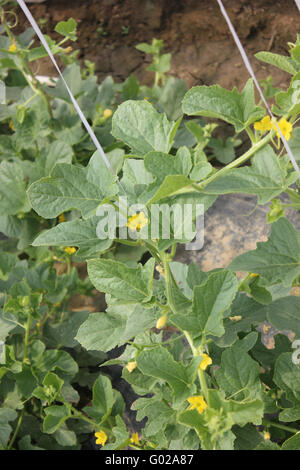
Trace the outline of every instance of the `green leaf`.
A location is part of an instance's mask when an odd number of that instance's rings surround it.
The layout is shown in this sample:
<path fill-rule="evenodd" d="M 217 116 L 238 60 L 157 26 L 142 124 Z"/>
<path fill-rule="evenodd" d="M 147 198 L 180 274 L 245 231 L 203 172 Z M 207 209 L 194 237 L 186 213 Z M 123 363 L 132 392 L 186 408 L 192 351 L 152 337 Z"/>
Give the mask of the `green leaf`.
<path fill-rule="evenodd" d="M 181 79 L 177 79 L 173 77 L 169 77 L 162 90 L 158 101 L 158 105 L 166 114 L 169 120 L 176 120 L 182 115 L 181 104 L 184 96 L 187 91 L 186 83 Z"/>
<path fill-rule="evenodd" d="M 0 197 L 1 215 L 14 215 L 20 212 L 28 212 L 30 208 L 29 202 L 26 193 L 26 184 L 24 180 L 24 175 L 20 164 L 6 161 L 2 161 L 0 165 Z"/>
<path fill-rule="evenodd" d="M 12 431 L 12 427 L 9 424 L 9 422 L 13 421 L 17 418 L 17 414 L 15 410 L 8 408 L 7 408 L 2 405 L 0 409 L 0 449 L 4 449 L 5 448 L 7 444 Z"/>
<path fill-rule="evenodd" d="M 268 321 L 277 329 L 281 331 L 286 330 L 293 331 L 291 332 L 295 333 L 297 338 L 300 337 L 300 298 L 295 296 L 289 296 L 280 298 L 270 304 L 266 307 L 267 317 Z"/>
<path fill-rule="evenodd" d="M 149 328 L 154 326 L 157 319 L 156 310 L 148 308 L 144 309 L 141 305 L 133 304 L 121 304 L 107 308 L 107 313 L 93 313 L 88 318 L 80 327 L 75 338 L 83 347 L 89 350 L 98 350 L 106 352 L 112 349 L 117 345 L 121 346 L 129 340 Z"/>
<path fill-rule="evenodd" d="M 235 126 L 236 132 L 240 132 L 250 125 L 254 122 L 260 120 L 264 115 L 264 109 L 255 105 L 255 101 L 253 83 L 251 79 L 249 79 L 241 95 L 235 87 L 231 92 L 217 85 L 193 87 L 185 96 L 183 103 L 183 112 L 189 115 L 195 115 L 221 119 Z"/>
<path fill-rule="evenodd" d="M 116 416 L 116 425 L 112 430 L 113 434 L 115 437 L 115 439 L 113 443 L 109 443 L 105 445 L 102 449 L 103 450 L 120 450 L 125 448 L 129 443 L 129 434 L 127 430 L 126 426 L 123 420 L 120 416 Z"/>
<path fill-rule="evenodd" d="M 300 450 L 300 432 L 299 432 L 285 441 L 282 445 L 281 449 L 284 450 Z"/>
<path fill-rule="evenodd" d="M 84 408 L 85 412 L 99 423 L 103 422 L 107 417 L 111 414 L 112 408 L 115 402 L 115 399 L 113 391 L 110 380 L 107 377 L 99 375 L 93 386 L 93 399 L 92 406 L 88 406 Z"/>
<path fill-rule="evenodd" d="M 73 18 L 70 18 L 66 21 L 62 21 L 57 24 L 55 28 L 55 31 L 69 39 L 73 41 L 76 41 L 77 37 L 76 35 L 77 23 Z"/>
<path fill-rule="evenodd" d="M 259 379 L 260 369 L 259 364 L 255 361 L 240 347 L 239 343 L 237 343 L 233 346 L 225 350 L 222 354 L 221 364 L 220 368 L 216 371 L 215 376 L 220 389 L 226 393 L 226 395 L 234 395 L 234 399 L 240 401 L 252 400 L 261 396 L 261 384 Z"/>
<path fill-rule="evenodd" d="M 75 432 L 67 428 L 66 424 L 64 424 L 56 430 L 53 437 L 54 437 L 57 443 L 64 447 L 71 446 L 73 446 L 77 444 L 77 438 Z"/>
<path fill-rule="evenodd" d="M 169 122 L 166 115 L 158 113 L 150 103 L 146 101 L 135 101 L 129 100 L 120 105 L 114 115 L 112 121 L 112 133 L 114 137 L 121 140 L 131 148 L 133 153 L 140 155 L 144 155 L 152 151 L 168 152 L 171 148 L 174 136 L 174 131 L 176 130 L 179 123 Z"/>
<path fill-rule="evenodd" d="M 264 277 L 271 283 L 275 283 L 279 280 L 283 282 L 284 286 L 290 286 L 295 278 L 300 272 L 300 235 L 286 218 L 281 218 L 272 224 L 270 237 L 267 242 L 259 242 L 256 249 L 240 255 L 230 264 L 229 269 L 236 271 L 242 271 L 246 272 L 257 273 Z"/>
<path fill-rule="evenodd" d="M 293 405 L 293 407 L 285 409 L 279 414 L 279 419 L 286 422 L 294 421 L 300 419 L 300 366 L 293 363 L 292 353 L 282 353 L 278 358 L 275 364 L 275 368 L 273 380 L 278 387 L 286 393 L 286 397 Z"/>
<path fill-rule="evenodd" d="M 87 180 L 88 174 L 88 169 L 66 164 L 57 164 L 53 171 L 51 177 L 44 178 L 32 184 L 29 188 L 28 193 L 33 209 L 40 215 L 45 218 L 55 218 L 60 214 L 71 209 L 76 209 L 80 210 L 83 217 L 87 218 L 95 214 L 96 210 L 103 200 L 105 196 L 102 192 L 100 188 Z"/>
<path fill-rule="evenodd" d="M 53 434 L 71 415 L 69 407 L 65 405 L 59 406 L 55 405 L 44 409 L 46 416 L 43 422 L 43 432 L 49 434 Z"/>
<path fill-rule="evenodd" d="M 273 65 L 286 72 L 291 74 L 292 75 L 296 74 L 299 69 L 294 61 L 289 57 L 269 52 L 260 52 L 255 54 L 255 57 L 260 60 L 269 64 Z"/>
<path fill-rule="evenodd" d="M 94 259 L 88 261 L 88 273 L 92 283 L 100 292 L 108 293 L 121 300 L 137 302 L 146 302 L 151 299 L 152 291 L 152 285 L 154 265 L 154 259 L 149 260 L 144 266 L 138 264 L 136 268 L 130 268 L 125 264 L 111 260 L 105 259 Z"/>
<path fill-rule="evenodd" d="M 22 162 L 23 170 L 26 175 L 29 179 L 30 183 L 34 182 L 43 177 L 49 177 L 54 167 L 58 163 L 72 163 L 72 156 L 73 152 L 71 146 L 64 142 L 60 141 L 54 141 L 42 149 L 38 159 L 33 162 L 26 160 Z"/>
<path fill-rule="evenodd" d="M 194 287 L 194 292 L 192 312 L 185 314 L 177 314 L 171 316 L 171 321 L 182 330 L 187 330 L 193 337 L 197 337 L 202 334 L 220 336 L 224 335 L 223 318 L 223 314 L 230 306 L 237 292 L 238 284 L 235 276 L 228 271 L 224 270 L 210 275 L 207 281 L 201 285 Z"/>
<path fill-rule="evenodd" d="M 132 408 L 133 410 L 137 410 L 137 420 L 140 421 L 146 417 L 148 418 L 143 433 L 145 437 L 150 437 L 165 429 L 167 425 L 170 421 L 175 415 L 175 411 L 167 404 L 157 400 L 158 399 L 140 398 L 133 403 Z"/>
<path fill-rule="evenodd" d="M 2 252 L 4 253 L 0 253 L 0 280 L 5 281 L 7 281 L 10 273 L 12 269 L 16 264 L 18 260 L 17 256 L 15 254 Z"/>
<path fill-rule="evenodd" d="M 188 373 L 186 368 L 181 364 L 175 361 L 170 353 L 163 346 L 159 346 L 150 350 L 148 349 L 143 350 L 138 356 L 137 361 L 137 366 L 143 374 L 160 379 L 165 380 L 171 387 L 173 391 L 175 403 L 178 404 L 185 400 L 189 396 L 191 395 L 191 378 Z"/>
<path fill-rule="evenodd" d="M 285 186 L 284 184 L 285 172 L 281 167 L 277 156 L 271 146 L 268 145 L 256 153 L 253 159 L 251 167 L 236 168 L 229 171 L 225 174 L 216 179 L 205 187 L 204 192 L 210 194 L 222 194 L 237 193 L 256 194 L 258 198 L 258 204 L 264 204 L 274 198 L 284 190 Z"/>
<path fill-rule="evenodd" d="M 104 239 L 99 239 L 96 233 L 97 225 L 100 219 L 96 216 L 86 220 L 78 220 L 78 219 L 68 222 L 61 223 L 49 230 L 43 232 L 36 238 L 32 244 L 34 246 L 77 246 L 79 249 L 76 255 L 86 259 L 93 257 L 98 253 L 100 253 L 108 249 L 112 245 L 112 240 L 108 238 Z"/>
<path fill-rule="evenodd" d="M 187 178 L 186 176 L 182 175 L 169 175 L 165 177 L 163 182 L 152 198 L 147 204 L 152 204 L 157 202 L 162 199 L 164 199 L 171 196 L 178 191 L 186 187 L 191 186 L 192 181 Z"/>

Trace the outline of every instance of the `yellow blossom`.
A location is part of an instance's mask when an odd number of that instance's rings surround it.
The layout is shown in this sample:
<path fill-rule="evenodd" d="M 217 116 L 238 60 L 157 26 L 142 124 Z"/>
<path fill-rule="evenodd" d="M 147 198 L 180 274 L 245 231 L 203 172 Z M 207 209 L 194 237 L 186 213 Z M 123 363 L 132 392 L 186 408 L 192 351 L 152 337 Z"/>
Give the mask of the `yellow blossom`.
<path fill-rule="evenodd" d="M 258 274 L 256 273 L 252 273 L 249 275 L 249 279 L 253 278 L 258 276 Z"/>
<path fill-rule="evenodd" d="M 9 52 L 16 52 L 17 48 L 16 44 L 14 43 L 12 43 L 9 48 Z"/>
<path fill-rule="evenodd" d="M 130 442 L 134 444 L 139 445 L 139 440 L 138 433 L 136 432 L 134 433 L 133 433 L 130 439 Z"/>
<path fill-rule="evenodd" d="M 13 131 L 15 131 L 15 128 L 12 121 L 10 121 L 9 124 L 10 129 Z"/>
<path fill-rule="evenodd" d="M 63 52 L 66 53 L 72 52 L 73 49 L 72 46 L 68 46 L 67 48 L 63 49 Z"/>
<path fill-rule="evenodd" d="M 112 110 L 108 109 L 105 109 L 103 113 L 104 118 L 109 118 L 112 114 Z"/>
<path fill-rule="evenodd" d="M 96 444 L 100 444 L 100 445 L 104 446 L 107 440 L 107 436 L 105 432 L 102 429 L 101 431 L 95 432 L 96 442 Z"/>
<path fill-rule="evenodd" d="M 66 222 L 66 218 L 64 213 L 63 212 L 60 216 L 59 214 L 59 223 L 61 223 Z"/>
<path fill-rule="evenodd" d="M 264 440 L 270 440 L 271 436 L 269 432 L 264 432 L 263 436 L 264 438 Z"/>
<path fill-rule="evenodd" d="M 36 323 L 36 325 L 39 329 L 41 325 L 41 323 L 39 321 Z"/>
<path fill-rule="evenodd" d="M 163 276 L 164 278 L 165 274 L 164 269 L 160 266 L 158 266 L 160 265 L 156 266 L 156 271 L 162 275 L 160 276 Z"/>
<path fill-rule="evenodd" d="M 76 252 L 76 248 L 74 247 L 67 246 L 64 250 L 67 254 L 71 255 L 75 253 Z"/>
<path fill-rule="evenodd" d="M 203 353 L 202 356 L 202 360 L 199 366 L 204 372 L 208 366 L 212 364 L 212 359 L 207 354 Z"/>
<path fill-rule="evenodd" d="M 137 213 L 128 218 L 127 228 L 128 226 L 130 230 L 136 230 L 134 231 L 141 230 L 146 224 L 147 226 L 148 220 L 146 216 L 145 216 L 144 212 L 139 212 L 141 213 Z"/>
<path fill-rule="evenodd" d="M 131 361 L 125 366 L 127 370 L 131 373 L 137 366 L 137 363 L 135 361 Z"/>
<path fill-rule="evenodd" d="M 232 321 L 240 321 L 242 318 L 242 316 L 238 315 L 236 316 L 232 316 L 228 318 Z"/>
<path fill-rule="evenodd" d="M 286 140 L 288 140 L 290 139 L 293 128 L 292 124 L 289 122 L 284 118 L 282 118 L 277 124 Z M 275 123 L 273 123 L 273 129 L 277 131 L 278 132 L 276 134 L 279 139 L 281 137 L 277 127 Z"/>
<path fill-rule="evenodd" d="M 271 119 L 270 116 L 267 115 L 260 121 L 254 123 L 254 129 L 263 133 L 263 132 L 270 131 L 272 127 Z"/>
<path fill-rule="evenodd" d="M 166 314 L 162 316 L 157 320 L 156 324 L 156 328 L 158 329 L 162 329 L 166 324 L 167 320 L 167 316 Z"/>
<path fill-rule="evenodd" d="M 203 413 L 208 406 L 203 396 L 201 395 L 199 396 L 193 396 L 188 398 L 187 401 L 190 403 L 189 410 L 197 409 L 197 411 L 201 414 Z"/>

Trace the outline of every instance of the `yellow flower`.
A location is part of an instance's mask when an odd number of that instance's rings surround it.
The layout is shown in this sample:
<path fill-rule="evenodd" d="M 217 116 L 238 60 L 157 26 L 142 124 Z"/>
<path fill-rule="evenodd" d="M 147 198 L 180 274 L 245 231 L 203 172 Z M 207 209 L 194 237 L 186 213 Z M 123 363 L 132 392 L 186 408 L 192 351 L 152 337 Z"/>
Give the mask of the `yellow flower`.
<path fill-rule="evenodd" d="M 13 131 L 15 131 L 15 128 L 12 121 L 10 121 L 9 124 L 10 129 Z"/>
<path fill-rule="evenodd" d="M 71 255 L 75 253 L 76 252 L 76 248 L 74 247 L 67 246 L 64 250 L 67 254 Z"/>
<path fill-rule="evenodd" d="M 127 228 L 128 226 L 130 230 L 136 230 L 134 231 L 141 230 L 146 224 L 147 226 L 148 220 L 146 216 L 145 216 L 144 212 L 139 212 L 141 213 L 137 213 L 128 218 Z"/>
<path fill-rule="evenodd" d="M 290 139 L 293 128 L 292 124 L 288 122 L 285 118 L 283 118 L 279 121 L 278 125 L 282 133 L 286 140 L 288 140 Z M 280 134 L 275 123 L 273 123 L 273 129 L 277 131 L 276 135 L 277 135 L 278 138 L 280 138 Z"/>
<path fill-rule="evenodd" d="M 12 43 L 9 48 L 9 52 L 16 52 L 17 48 L 16 44 L 14 43 Z"/>
<path fill-rule="evenodd" d="M 260 121 L 254 123 L 254 129 L 263 133 L 263 132 L 270 131 L 272 127 L 271 119 L 270 116 L 267 115 Z"/>
<path fill-rule="evenodd" d="M 202 356 L 202 360 L 199 366 L 204 372 L 208 366 L 212 364 L 212 360 L 207 354 L 203 353 Z"/>
<path fill-rule="evenodd" d="M 72 52 L 73 49 L 72 46 L 68 46 L 67 48 L 63 49 L 63 52 L 66 53 Z"/>
<path fill-rule="evenodd" d="M 258 274 L 256 273 L 252 273 L 249 275 L 249 279 L 251 279 L 258 276 Z"/>
<path fill-rule="evenodd" d="M 104 446 L 107 440 L 107 436 L 105 432 L 102 429 L 101 431 L 95 432 L 96 442 L 96 444 L 100 444 L 100 445 Z"/>
<path fill-rule="evenodd" d="M 269 432 L 264 432 L 263 436 L 264 438 L 264 440 L 270 440 L 271 436 Z"/>
<path fill-rule="evenodd" d="M 109 118 L 113 113 L 112 114 L 112 110 L 108 109 L 105 109 L 103 113 L 104 118 Z"/>
<path fill-rule="evenodd" d="M 66 218 L 64 213 L 63 212 L 60 216 L 59 214 L 59 223 L 61 223 L 66 222 Z"/>
<path fill-rule="evenodd" d="M 242 316 L 238 315 L 236 316 L 232 316 L 228 318 L 232 321 L 240 321 L 242 318 Z"/>
<path fill-rule="evenodd" d="M 158 329 L 162 329 L 166 324 L 167 320 L 167 316 L 166 314 L 162 316 L 157 320 L 156 324 L 156 328 Z"/>
<path fill-rule="evenodd" d="M 197 411 L 201 414 L 203 413 L 208 406 L 203 396 L 201 395 L 199 396 L 193 396 L 188 398 L 187 401 L 190 403 L 189 410 L 197 409 Z"/>
<path fill-rule="evenodd" d="M 131 361 L 125 366 L 127 370 L 131 373 L 137 366 L 137 363 L 135 361 Z"/>
<path fill-rule="evenodd" d="M 134 444 L 139 445 L 139 441 L 138 432 L 134 432 L 136 433 L 133 433 L 130 439 L 130 442 Z"/>

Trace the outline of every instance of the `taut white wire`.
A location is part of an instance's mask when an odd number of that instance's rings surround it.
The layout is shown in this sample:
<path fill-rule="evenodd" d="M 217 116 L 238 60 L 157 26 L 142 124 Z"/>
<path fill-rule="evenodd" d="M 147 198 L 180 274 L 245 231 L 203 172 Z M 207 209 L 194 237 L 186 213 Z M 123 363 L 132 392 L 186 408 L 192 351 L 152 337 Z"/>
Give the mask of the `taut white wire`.
<path fill-rule="evenodd" d="M 17 0 L 20 7 L 23 11 L 28 20 L 31 24 L 34 30 L 48 54 L 55 67 L 65 86 L 67 90 L 73 104 L 81 120 L 100 154 L 106 165 L 109 170 L 115 175 L 110 163 L 105 154 L 102 147 L 88 122 L 80 108 L 69 87 L 59 68 L 55 59 L 40 29 L 32 15 L 23 0 Z M 119 186 L 123 189 L 119 181 L 118 182 Z"/>

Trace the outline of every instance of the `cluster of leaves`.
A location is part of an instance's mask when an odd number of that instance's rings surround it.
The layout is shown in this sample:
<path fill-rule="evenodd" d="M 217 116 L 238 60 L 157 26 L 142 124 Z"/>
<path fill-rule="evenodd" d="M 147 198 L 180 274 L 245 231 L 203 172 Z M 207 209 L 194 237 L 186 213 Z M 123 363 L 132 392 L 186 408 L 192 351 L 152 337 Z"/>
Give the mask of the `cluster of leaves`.
<path fill-rule="evenodd" d="M 156 73 L 153 88 L 141 86 L 133 75 L 119 85 L 108 76 L 100 86 L 90 65 L 82 71 L 70 49 L 61 48 L 64 41 L 76 41 L 76 23 L 72 19 L 58 24 L 55 31 L 64 37 L 59 43 L 47 37 L 52 52 L 65 60 L 64 76 L 105 151 L 114 172 L 108 170 L 86 134 L 60 78 L 51 85 L 41 84 L 31 71 L 35 61 L 47 55 L 42 46 L 35 46 L 31 29 L 16 37 L 3 9 L 0 36 L 0 78 L 5 83 L 6 99 L 0 106 L 0 231 L 8 238 L 0 243 L 0 444 L 1 448 L 38 449 L 78 449 L 92 431 L 100 434 L 104 450 L 125 448 L 129 445 L 142 449 L 300 449 L 300 366 L 295 363 L 290 338 L 282 333 L 288 331 L 299 338 L 299 298 L 290 291 L 300 283 L 300 235 L 284 215 L 285 206 L 299 208 L 300 196 L 298 176 L 283 149 L 274 129 L 254 131 L 253 125 L 264 118 L 265 110 L 255 103 L 253 84 L 250 79 L 240 94 L 236 88 L 229 92 L 218 85 L 195 87 L 188 91 L 183 81 L 168 76 L 170 54 L 161 54 L 162 42 L 154 39 L 152 45 L 139 45 L 140 51 L 154 55 L 150 70 Z M 155 202 L 167 207 L 192 205 L 195 220 L 199 203 L 207 210 L 221 194 L 243 193 L 256 195 L 258 204 L 270 203 L 268 221 L 272 224 L 268 241 L 257 244 L 257 249 L 238 256 L 227 268 L 204 272 L 193 263 L 188 266 L 173 260 L 177 244 L 192 241 L 187 236 L 178 237 L 178 223 L 171 217 L 171 236 L 166 240 L 161 233 L 154 239 L 137 230 L 135 239 L 99 239 L 96 233 L 98 207 L 105 204 L 118 209 L 119 196 L 127 196 L 129 204 L 141 204 L 148 208 Z M 260 57 L 293 75 L 288 91 L 275 90 L 274 114 L 295 125 L 300 109 L 294 98 L 300 83 L 300 37 L 290 47 L 290 58 L 263 53 Z M 93 366 L 117 364 L 123 367 L 122 376 L 140 397 L 133 405 L 138 420 L 148 419 L 141 436 L 131 436 L 124 421 L 124 400 L 120 393 L 113 389 L 109 378 Z M 105 294 L 106 312 L 71 311 L 68 307 L 73 292 L 90 295 L 93 287 Z M 224 142 L 211 137 L 217 123 L 206 124 L 203 117 L 222 121 L 234 127 L 234 136 Z M 261 334 L 273 327 L 280 332 L 275 338 L 275 349 L 267 349 L 261 341 Z M 295 126 L 289 144 L 300 161 L 300 134 Z M 249 149 L 236 160 L 234 149 L 245 134 L 249 139 Z M 88 278 L 82 281 L 71 262 L 86 261 L 88 266 Z M 108 359 L 107 353 L 117 346 L 123 346 L 123 353 L 116 359 Z M 213 156 L 226 165 L 218 171 L 210 164 Z M 90 389 L 90 396 L 83 405 L 79 392 Z M 236 272 L 248 273 L 242 280 L 237 280 Z M 57 273 L 57 264 L 66 268 L 62 274 Z M 283 192 L 289 203 L 277 199 Z M 160 328 L 166 324 L 173 327 L 166 331 Z M 154 222 L 150 214 L 146 226 Z M 249 160 L 250 166 L 240 166 Z"/>

